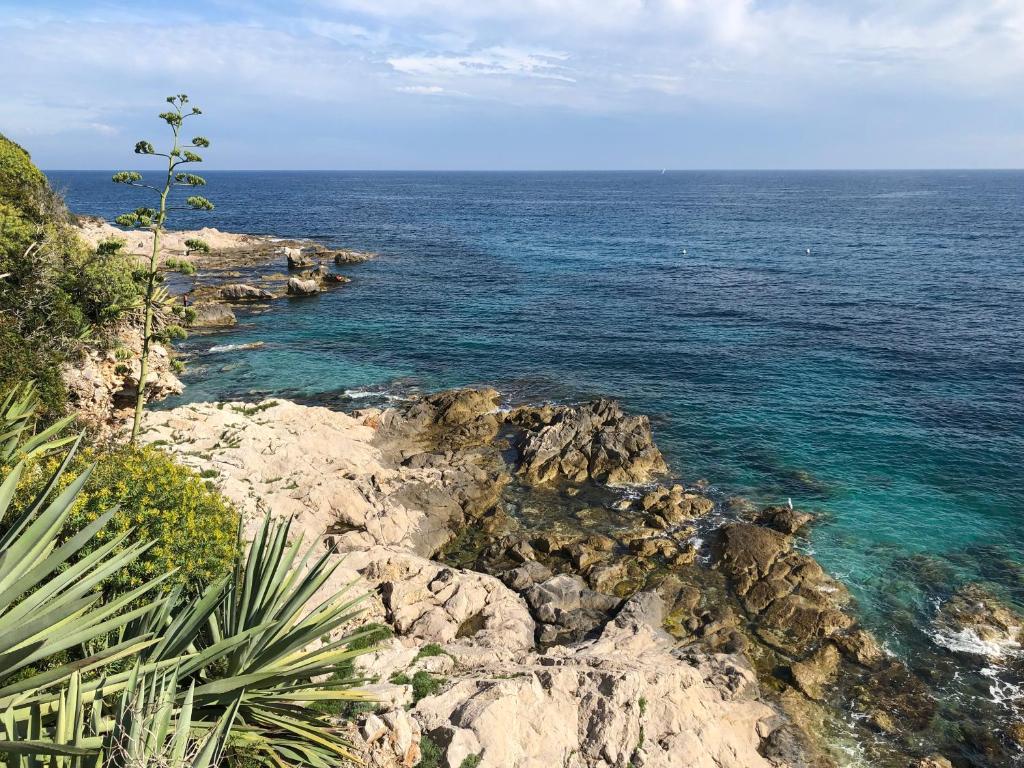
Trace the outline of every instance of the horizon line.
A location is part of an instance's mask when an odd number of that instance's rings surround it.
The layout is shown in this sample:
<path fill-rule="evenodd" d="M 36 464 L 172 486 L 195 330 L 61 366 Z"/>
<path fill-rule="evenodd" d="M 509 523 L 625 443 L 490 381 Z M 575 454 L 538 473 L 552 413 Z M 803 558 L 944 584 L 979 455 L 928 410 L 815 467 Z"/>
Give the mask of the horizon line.
<path fill-rule="evenodd" d="M 508 168 L 430 169 L 383 169 L 319 168 L 202 168 L 202 172 L 273 173 L 537 173 L 649 173 L 657 175 L 672 173 L 890 173 L 913 172 L 1024 172 L 1024 167 L 979 167 L 836 167 L 758 168 L 753 167 L 719 168 L 631 168 L 609 169 L 579 168 L 549 169 Z M 105 173 L 115 171 L 120 167 L 105 168 L 43 168 L 44 173 L 53 172 L 100 172 Z M 153 172 L 161 172 L 161 168 L 154 168 Z"/>

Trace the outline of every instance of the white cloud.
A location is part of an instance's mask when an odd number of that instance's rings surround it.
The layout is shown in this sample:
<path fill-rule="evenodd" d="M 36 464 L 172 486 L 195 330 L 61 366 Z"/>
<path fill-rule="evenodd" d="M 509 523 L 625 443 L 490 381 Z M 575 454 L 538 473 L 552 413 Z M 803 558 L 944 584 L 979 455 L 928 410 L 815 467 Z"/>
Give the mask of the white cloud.
<path fill-rule="evenodd" d="M 562 64 L 569 56 L 561 52 L 529 51 L 506 47 L 490 47 L 471 54 L 439 55 L 414 55 L 389 58 L 388 62 L 396 71 L 411 75 L 433 77 L 439 76 L 470 77 L 485 75 L 519 76 L 555 79 L 573 82 L 571 78 L 562 73 Z"/>
<path fill-rule="evenodd" d="M 427 96 L 440 95 L 450 93 L 440 86 L 401 86 L 394 89 L 399 92 L 420 95 L 429 95 Z"/>
<path fill-rule="evenodd" d="M 155 95 L 187 87 L 202 104 L 215 97 L 222 114 L 255 115 L 267 120 L 290 119 L 307 111 L 328 116 L 434 116 L 453 107 L 444 97 L 459 97 L 459 111 L 514 110 L 518 113 L 635 116 L 688 116 L 701 109 L 748 109 L 783 116 L 845 103 L 880 101 L 897 110 L 909 99 L 976 101 L 980 108 L 1017 100 L 1024 84 L 1024 0 L 553 0 L 300 0 L 285 13 L 271 0 L 254 0 L 180 13 L 169 26 L 118 9 L 119 0 L 110 0 L 103 12 L 72 9 L 62 14 L 27 8 L 0 18 L 0 68 L 12 72 L 0 108 L 0 130 L 41 133 L 124 131 L 125 116 L 149 110 Z"/>

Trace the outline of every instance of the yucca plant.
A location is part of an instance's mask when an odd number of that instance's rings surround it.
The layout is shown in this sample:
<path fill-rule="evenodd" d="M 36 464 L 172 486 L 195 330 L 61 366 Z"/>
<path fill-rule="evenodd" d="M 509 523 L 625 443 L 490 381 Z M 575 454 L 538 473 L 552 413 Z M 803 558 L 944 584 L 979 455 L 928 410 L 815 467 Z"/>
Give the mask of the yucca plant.
<path fill-rule="evenodd" d="M 108 768 L 139 768 L 145 766 L 164 768 L 207 768 L 220 764 L 238 708 L 238 699 L 212 724 L 200 724 L 193 721 L 194 683 L 189 685 L 179 707 L 180 677 L 177 670 L 162 675 L 151 675 L 148 680 L 138 677 L 137 667 L 135 676 L 122 696 L 112 729 L 104 739 L 102 764 Z"/>

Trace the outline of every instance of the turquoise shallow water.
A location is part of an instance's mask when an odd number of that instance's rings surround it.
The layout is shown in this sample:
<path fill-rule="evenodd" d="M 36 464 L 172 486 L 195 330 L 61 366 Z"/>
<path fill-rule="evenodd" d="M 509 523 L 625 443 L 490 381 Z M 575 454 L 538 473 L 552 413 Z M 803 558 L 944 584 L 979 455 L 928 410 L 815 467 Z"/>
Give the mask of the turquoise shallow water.
<path fill-rule="evenodd" d="M 757 173 L 213 173 L 208 174 L 216 212 L 179 223 L 299 237 L 382 252 L 381 259 L 349 270 L 353 284 L 313 300 L 283 302 L 226 336 L 189 342 L 195 356 L 185 398 L 193 400 L 268 393 L 378 392 L 490 382 L 514 397 L 569 400 L 607 393 L 652 416 L 659 443 L 680 476 L 708 479 L 723 492 L 777 503 L 787 498 L 824 514 L 809 543 L 823 564 L 851 584 L 865 619 L 893 649 L 925 668 L 941 660 L 979 673 L 983 662 L 943 655 L 930 636 L 933 607 L 963 581 L 983 581 L 1019 606 L 1024 605 L 1024 359 L 1024 172 Z M 52 172 L 75 211 L 110 216 L 139 202 L 100 172 Z M 958 707 L 976 701 L 993 717 L 1021 713 L 1011 688 L 998 708 L 983 676 L 945 691 Z M 265 341 L 257 351 L 209 353 L 210 346 Z"/>

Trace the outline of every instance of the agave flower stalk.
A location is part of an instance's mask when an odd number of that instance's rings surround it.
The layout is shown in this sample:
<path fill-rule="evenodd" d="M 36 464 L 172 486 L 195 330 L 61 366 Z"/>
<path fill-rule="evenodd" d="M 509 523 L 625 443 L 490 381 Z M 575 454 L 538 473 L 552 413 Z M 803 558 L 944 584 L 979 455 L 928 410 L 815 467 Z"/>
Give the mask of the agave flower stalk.
<path fill-rule="evenodd" d="M 170 151 L 158 153 L 152 143 L 144 140 L 137 142 L 134 150 L 136 154 L 166 158 L 166 174 L 160 187 L 145 182 L 141 173 L 134 171 L 120 171 L 112 177 L 113 182 L 148 190 L 157 196 L 157 207 L 142 207 L 117 217 L 115 221 L 122 226 L 143 228 L 152 231 L 153 239 L 146 277 L 146 288 L 143 300 L 144 311 L 139 381 L 130 440 L 134 442 L 138 435 L 146 399 L 146 381 L 149 371 L 149 350 L 154 337 L 153 321 L 156 296 L 160 239 L 170 210 L 181 209 L 169 207 L 170 194 L 175 187 L 197 188 L 206 185 L 206 180 L 198 175 L 178 170 L 182 165 L 202 162 L 202 157 L 192 150 L 210 147 L 209 140 L 201 136 L 192 137 L 191 143 L 183 144 L 180 136 L 185 120 L 203 114 L 198 107 L 186 108 L 189 101 L 187 94 L 166 97 L 171 109 L 158 115 L 171 129 L 173 140 Z M 211 211 L 215 207 L 207 198 L 197 195 L 186 197 L 184 209 Z M 202 250 L 205 245 L 202 241 L 192 240 L 200 245 L 190 250 Z"/>

